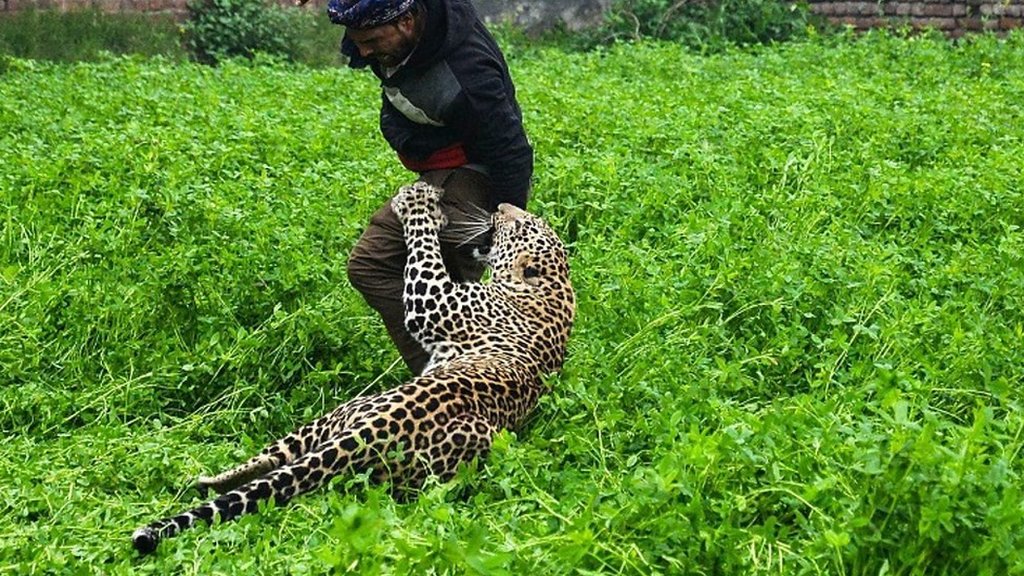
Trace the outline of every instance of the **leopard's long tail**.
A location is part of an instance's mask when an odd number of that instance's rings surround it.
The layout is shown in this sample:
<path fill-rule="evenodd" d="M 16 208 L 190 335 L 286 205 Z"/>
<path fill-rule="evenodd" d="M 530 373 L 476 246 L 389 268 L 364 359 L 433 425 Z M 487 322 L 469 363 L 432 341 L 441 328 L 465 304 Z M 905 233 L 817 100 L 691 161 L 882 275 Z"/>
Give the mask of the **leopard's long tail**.
<path fill-rule="evenodd" d="M 412 432 L 415 428 L 407 417 L 402 426 L 382 418 L 372 418 L 327 440 L 318 448 L 206 503 L 181 514 L 156 521 L 136 530 L 132 536 L 133 545 L 142 554 L 153 552 L 161 540 L 171 537 L 193 526 L 200 520 L 210 524 L 217 518 L 224 522 L 257 510 L 260 501 L 272 499 L 280 506 L 298 495 L 316 489 L 338 474 L 371 471 L 373 481 L 392 480 L 392 488 L 401 493 L 410 493 L 418 489 L 427 475 L 432 474 L 445 481 L 453 476 L 459 463 L 488 454 L 495 428 L 486 418 L 474 413 L 466 412 L 452 416 L 446 423 Z"/>
<path fill-rule="evenodd" d="M 229 470 L 213 476 L 202 476 L 198 478 L 196 487 L 204 497 L 211 488 L 219 494 L 224 494 L 263 475 L 276 468 L 291 463 L 305 454 L 319 450 L 327 439 L 338 435 L 340 431 L 351 423 L 351 414 L 363 407 L 370 400 L 364 396 L 349 401 L 327 414 L 272 443 L 255 456 L 244 463 Z"/>
<path fill-rule="evenodd" d="M 159 520 L 138 529 L 132 535 L 133 546 L 143 555 L 154 551 L 158 543 L 194 526 L 200 520 L 210 525 L 216 517 L 225 522 L 257 510 L 259 502 L 273 498 L 278 505 L 283 504 L 297 495 L 316 489 L 338 474 L 345 472 L 356 472 L 373 468 L 378 476 L 389 474 L 384 456 L 394 449 L 394 441 L 377 447 L 372 428 L 364 427 L 356 430 L 349 430 L 323 444 L 319 450 L 308 453 L 292 462 L 275 469 L 202 505 L 177 515 Z"/>

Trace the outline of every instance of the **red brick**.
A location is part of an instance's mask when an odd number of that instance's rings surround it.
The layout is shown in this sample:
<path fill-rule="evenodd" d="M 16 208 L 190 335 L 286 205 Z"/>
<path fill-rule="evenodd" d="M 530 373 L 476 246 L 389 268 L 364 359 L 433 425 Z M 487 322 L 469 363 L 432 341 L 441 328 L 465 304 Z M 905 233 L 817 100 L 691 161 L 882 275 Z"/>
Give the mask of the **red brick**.
<path fill-rule="evenodd" d="M 835 14 L 835 8 L 834 3 L 829 2 L 827 3 L 820 3 L 810 4 L 809 8 L 812 13 L 819 15 L 826 16 L 830 16 Z"/>
<path fill-rule="evenodd" d="M 835 4 L 836 16 L 855 16 L 857 13 L 857 2 L 838 2 Z"/>
<path fill-rule="evenodd" d="M 933 28 L 939 30 L 950 30 L 956 28 L 956 20 L 952 18 L 943 18 L 927 17 L 929 18 L 924 18 L 919 21 L 922 27 Z"/>
<path fill-rule="evenodd" d="M 931 17 L 946 17 L 953 16 L 953 6 L 950 4 L 926 4 L 924 7 L 924 15 Z"/>
<path fill-rule="evenodd" d="M 999 28 L 1002 30 L 1008 30 L 1020 28 L 1024 27 L 1024 19 L 1020 18 L 1008 17 L 1003 17 L 999 19 Z"/>
<path fill-rule="evenodd" d="M 94 0 L 93 6 L 106 13 L 115 13 L 120 12 L 121 9 L 120 0 Z"/>
<path fill-rule="evenodd" d="M 982 21 L 977 18 L 961 18 L 956 20 L 958 28 L 963 30 L 970 31 L 977 31 L 982 29 Z"/>
<path fill-rule="evenodd" d="M 984 16 L 1000 15 L 1002 12 L 1002 5 L 1000 4 L 985 3 L 981 5 L 979 11 Z"/>
<path fill-rule="evenodd" d="M 878 13 L 878 6 L 876 3 L 866 2 L 855 2 L 853 8 L 852 13 L 863 16 L 870 16 Z"/>

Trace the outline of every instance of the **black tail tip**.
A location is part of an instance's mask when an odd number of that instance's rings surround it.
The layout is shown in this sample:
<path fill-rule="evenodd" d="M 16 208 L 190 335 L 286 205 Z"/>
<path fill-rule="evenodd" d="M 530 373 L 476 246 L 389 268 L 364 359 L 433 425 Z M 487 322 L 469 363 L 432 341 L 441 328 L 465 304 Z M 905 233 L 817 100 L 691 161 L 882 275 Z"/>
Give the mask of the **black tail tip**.
<path fill-rule="evenodd" d="M 133 534 L 132 539 L 133 546 L 140 554 L 144 555 L 152 553 L 156 548 L 158 542 L 158 538 L 154 530 L 148 527 L 138 528 Z"/>

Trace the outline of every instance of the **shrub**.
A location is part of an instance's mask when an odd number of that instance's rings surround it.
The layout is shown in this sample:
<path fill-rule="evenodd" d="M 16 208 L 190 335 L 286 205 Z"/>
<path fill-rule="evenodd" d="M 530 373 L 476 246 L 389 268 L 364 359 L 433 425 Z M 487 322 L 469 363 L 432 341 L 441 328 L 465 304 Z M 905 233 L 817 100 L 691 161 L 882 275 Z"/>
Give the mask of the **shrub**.
<path fill-rule="evenodd" d="M 296 60 L 299 54 L 299 34 L 301 13 L 259 0 L 190 0 L 187 6 L 188 18 L 184 26 L 185 45 L 195 60 L 210 65 L 229 57 L 253 58 L 257 52 L 283 57 L 289 60 Z"/>
<path fill-rule="evenodd" d="M 791 39 L 802 35 L 808 23 L 809 13 L 805 4 L 763 0 L 616 0 L 606 16 L 604 25 L 582 37 L 584 43 L 591 45 L 624 38 L 634 40 L 649 38 L 677 41 L 703 51 L 718 51 L 730 45 L 764 44 Z"/>

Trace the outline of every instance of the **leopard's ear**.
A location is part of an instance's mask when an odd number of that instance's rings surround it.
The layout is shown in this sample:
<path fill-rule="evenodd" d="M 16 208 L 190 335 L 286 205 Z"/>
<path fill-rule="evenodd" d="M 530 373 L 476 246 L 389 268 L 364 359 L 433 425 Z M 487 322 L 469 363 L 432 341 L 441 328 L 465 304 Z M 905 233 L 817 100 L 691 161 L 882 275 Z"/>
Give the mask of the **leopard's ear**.
<path fill-rule="evenodd" d="M 515 279 L 532 286 L 537 286 L 540 282 L 543 270 L 536 265 L 534 258 L 528 254 L 524 253 L 518 255 L 515 259 L 512 272 Z"/>

